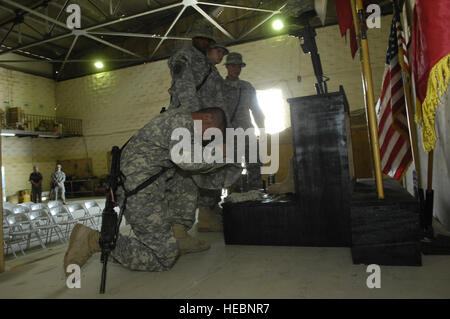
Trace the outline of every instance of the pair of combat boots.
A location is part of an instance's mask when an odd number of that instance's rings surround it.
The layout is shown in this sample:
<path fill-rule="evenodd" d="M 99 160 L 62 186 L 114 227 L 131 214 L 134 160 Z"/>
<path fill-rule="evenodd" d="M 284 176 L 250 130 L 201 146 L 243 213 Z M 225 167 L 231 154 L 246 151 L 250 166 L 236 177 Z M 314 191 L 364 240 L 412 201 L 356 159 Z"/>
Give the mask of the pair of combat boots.
<path fill-rule="evenodd" d="M 181 255 L 198 252 L 206 250 L 210 248 L 210 244 L 204 241 L 189 235 L 185 226 L 178 224 L 174 224 L 172 228 L 174 235 L 177 240 L 179 246 L 180 254 Z M 213 209 L 206 207 L 200 207 L 198 216 L 197 231 L 202 232 L 219 232 L 223 230 L 222 222 L 222 218 L 220 214 L 220 209 L 217 205 L 217 208 Z"/>
<path fill-rule="evenodd" d="M 67 266 L 71 264 L 76 264 L 80 266 L 84 265 L 89 258 L 95 253 L 101 251 L 99 244 L 99 232 L 81 224 L 76 224 L 70 235 L 69 246 L 64 257 L 64 270 L 67 271 Z M 173 224 L 172 228 L 174 235 L 178 242 L 180 255 L 198 252 L 206 250 L 210 248 L 210 244 L 204 241 L 191 236 L 187 232 L 186 226 L 178 224 Z M 219 212 L 219 208 L 215 209 L 211 209 L 206 207 L 199 208 L 198 225 L 198 231 L 222 231 L 222 218 Z"/>
<path fill-rule="evenodd" d="M 81 267 L 88 259 L 93 254 L 101 251 L 98 241 L 99 239 L 99 232 L 83 225 L 77 224 L 74 228 L 70 237 L 69 246 L 64 258 L 64 270 L 70 264 L 77 264 Z M 191 236 L 187 232 L 187 228 L 183 225 L 176 224 L 171 227 L 178 242 L 180 255 L 208 250 L 211 246 L 206 242 Z M 221 232 L 223 229 L 222 218 L 219 206 L 213 208 L 207 207 L 199 207 L 197 230 L 200 232 Z M 287 178 L 281 183 L 272 184 L 268 189 L 268 193 L 278 194 L 282 193 L 295 192 L 294 186 L 293 169 L 293 159 L 291 159 Z"/>

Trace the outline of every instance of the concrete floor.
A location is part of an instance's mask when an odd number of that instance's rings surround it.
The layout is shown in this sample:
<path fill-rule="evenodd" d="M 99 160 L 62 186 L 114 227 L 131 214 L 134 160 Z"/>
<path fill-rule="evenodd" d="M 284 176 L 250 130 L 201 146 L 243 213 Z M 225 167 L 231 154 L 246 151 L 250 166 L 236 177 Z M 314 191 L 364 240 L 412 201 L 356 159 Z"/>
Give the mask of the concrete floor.
<path fill-rule="evenodd" d="M 192 234 L 211 243 L 211 249 L 204 252 L 182 256 L 169 272 L 155 273 L 130 271 L 116 264 L 110 263 L 108 269 L 107 291 L 105 295 L 99 295 L 98 290 L 100 281 L 101 267 L 99 254 L 94 255 L 81 270 L 81 288 L 67 289 L 62 264 L 67 245 L 55 245 L 44 250 L 38 249 L 22 257 L 6 260 L 6 273 L 0 274 L 0 298 L 178 298 L 182 299 L 197 298 L 207 299 L 222 298 L 244 299 L 249 298 L 287 299 L 300 298 L 450 298 L 450 256 L 423 256 L 423 267 L 403 267 L 381 266 L 381 289 L 367 289 L 366 282 L 368 275 L 365 265 L 352 265 L 350 248 L 275 247 L 271 246 L 228 246 L 224 244 L 223 233 L 197 233 L 195 225 Z M 122 232 L 129 233 L 129 227 L 122 227 Z"/>

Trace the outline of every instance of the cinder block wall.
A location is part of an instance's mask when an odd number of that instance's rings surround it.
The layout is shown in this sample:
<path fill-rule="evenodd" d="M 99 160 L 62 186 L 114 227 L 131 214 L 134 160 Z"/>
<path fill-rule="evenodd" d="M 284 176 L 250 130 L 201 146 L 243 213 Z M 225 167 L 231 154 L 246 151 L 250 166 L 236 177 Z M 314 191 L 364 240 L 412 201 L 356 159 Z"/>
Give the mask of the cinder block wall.
<path fill-rule="evenodd" d="M 54 162 L 50 165 L 48 160 L 41 161 L 42 156 L 48 158 L 50 154 L 54 154 L 57 143 L 46 140 L 40 139 L 9 137 L 2 137 L 2 164 L 5 168 L 5 186 L 7 195 L 14 195 L 18 190 L 29 189 L 31 184 L 27 181 L 32 170 L 33 165 L 39 165 L 41 171 L 44 176 L 44 189 L 49 187 L 49 177 L 54 168 Z M 6 107 L 20 107 L 28 114 L 56 116 L 55 83 L 53 80 L 12 70 L 0 68 L 0 97 L 1 109 L 6 112 Z"/>
<path fill-rule="evenodd" d="M 73 138 L 63 141 L 71 147 L 66 146 L 61 156 L 73 158 L 92 158 L 94 175 L 101 176 L 107 174 L 107 154 L 114 145 L 122 145 L 140 128 L 159 113 L 162 107 L 168 106 L 170 97 L 167 91 L 170 86 L 170 75 L 166 60 L 108 72 L 106 72 L 57 83 L 56 88 L 56 98 L 60 106 L 56 112 L 59 116 L 83 119 L 83 138 Z"/>
<path fill-rule="evenodd" d="M 16 137 L 2 137 L 2 164 L 5 168 L 5 192 L 7 196 L 16 194 L 18 190 L 30 189 L 31 186 L 28 180 L 29 176 L 33 169 L 33 165 L 37 165 L 43 176 L 43 190 L 47 192 L 50 188 L 50 177 L 55 168 L 56 161 L 59 159 L 64 159 L 60 154 L 62 149 L 61 144 L 61 140 L 38 138 L 24 137 L 20 138 Z"/>
<path fill-rule="evenodd" d="M 5 111 L 7 107 L 21 107 L 25 113 L 30 114 L 55 116 L 56 113 L 55 108 L 57 107 L 55 99 L 55 81 L 46 78 L 4 68 L 0 68 L 0 106 L 3 111 Z"/>
<path fill-rule="evenodd" d="M 5 188 L 7 196 L 16 194 L 20 190 L 32 188 L 28 180 L 29 175 L 32 171 L 33 165 L 37 165 L 43 176 L 43 190 L 46 191 L 50 190 L 51 175 L 55 169 L 55 165 L 58 160 L 63 160 L 79 158 L 86 158 L 86 148 L 84 144 L 84 139 L 80 138 L 54 139 L 50 138 L 12 137 L 2 137 L 2 164 L 5 168 Z"/>

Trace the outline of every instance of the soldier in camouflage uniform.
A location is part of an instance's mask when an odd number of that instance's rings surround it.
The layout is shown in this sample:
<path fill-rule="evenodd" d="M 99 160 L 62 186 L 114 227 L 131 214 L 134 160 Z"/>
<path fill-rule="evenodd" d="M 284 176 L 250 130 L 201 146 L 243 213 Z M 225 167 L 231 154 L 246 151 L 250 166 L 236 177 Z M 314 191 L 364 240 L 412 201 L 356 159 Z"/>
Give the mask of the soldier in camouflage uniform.
<path fill-rule="evenodd" d="M 197 111 L 204 108 L 218 107 L 226 111 L 225 99 L 223 95 L 223 79 L 215 66 L 220 63 L 223 57 L 229 52 L 225 47 L 217 44 L 213 36 L 213 29 L 210 23 L 203 21 L 197 21 L 193 26 L 190 35 L 192 38 L 192 46 L 181 50 L 177 52 L 169 59 L 168 63 L 172 78 L 172 84 L 169 90 L 171 97 L 169 109 L 178 108 L 182 108 L 191 112 Z M 221 217 L 217 214 L 221 212 L 218 206 L 221 194 L 221 190 L 207 190 L 201 189 L 198 203 L 199 207 L 198 226 L 198 231 L 222 231 L 222 226 Z"/>
<path fill-rule="evenodd" d="M 209 127 L 218 127 L 224 130 L 227 118 L 222 110 L 215 108 L 192 113 L 179 109 L 172 109 L 159 115 L 138 131 L 123 149 L 120 162 L 121 170 L 125 177 L 124 186 L 126 190 L 131 191 L 150 177 L 156 175 L 164 168 L 167 169 L 153 183 L 127 199 L 127 206 L 124 214 L 126 219 L 132 227 L 135 237 L 119 235 L 115 249 L 112 254 L 115 261 L 130 269 L 150 271 L 164 271 L 171 268 L 179 255 L 209 249 L 209 244 L 188 235 L 187 230 L 191 228 L 195 221 L 195 212 L 197 205 L 198 191 L 200 187 L 207 189 L 218 189 L 229 186 L 239 178 L 242 169 L 236 164 L 222 164 L 213 162 L 208 164 L 205 160 L 199 163 L 174 163 L 171 152 L 179 141 L 172 140 L 172 132 L 177 128 L 186 128 L 194 136 L 193 120 L 202 120 L 203 132 Z M 99 232 L 78 223 L 71 233 L 69 247 L 65 255 L 64 264 L 65 270 L 70 263 L 82 266 L 94 252 L 101 251 L 98 242 Z M 124 190 L 119 190 L 116 198 L 122 203 L 124 197 Z"/>
<path fill-rule="evenodd" d="M 218 232 L 223 230 L 222 221 L 222 212 L 219 203 L 221 200 L 221 190 L 200 189 L 198 204 L 199 209 L 197 230 L 200 232 Z M 228 49 L 223 45 L 215 43 L 210 46 L 207 51 L 207 56 L 212 64 L 214 71 L 210 76 L 211 78 L 211 83 L 218 85 L 218 93 L 222 95 L 224 81 L 217 69 L 215 65 L 220 64 L 222 61 L 223 57 L 229 53 Z M 222 102 L 220 106 L 226 113 L 226 108 Z M 227 122 L 227 127 L 230 125 Z"/>
<path fill-rule="evenodd" d="M 239 78 L 242 68 L 246 66 L 242 59 L 242 55 L 236 52 L 231 52 L 227 57 L 225 65 L 227 69 L 228 74 L 225 80 L 224 94 L 227 98 L 227 117 L 233 128 L 242 128 L 245 130 L 253 127 L 251 120 L 250 111 L 251 110 L 253 117 L 258 128 L 264 128 L 264 115 L 258 103 L 255 89 L 252 84 Z M 249 189 L 258 189 L 262 188 L 262 180 L 260 172 L 261 164 L 258 159 L 258 163 L 248 163 L 248 145 L 246 142 L 246 166 L 248 174 L 248 183 Z"/>
<path fill-rule="evenodd" d="M 174 54 L 169 60 L 170 73 L 172 77 L 172 85 L 169 91 L 171 99 L 169 109 L 176 108 L 183 108 L 191 112 L 210 107 L 218 107 L 224 110 L 226 109 L 225 100 L 223 93 L 223 79 L 215 65 L 221 62 L 223 56 L 227 54 L 228 50 L 223 46 L 217 44 L 213 36 L 213 30 L 211 24 L 201 21 L 193 25 L 190 35 L 192 38 L 192 46 L 181 50 Z M 216 214 L 219 210 L 218 204 L 220 201 L 221 190 L 207 190 L 201 189 L 198 202 L 199 208 L 199 231 L 222 231 L 222 225 L 220 217 Z"/>
<path fill-rule="evenodd" d="M 202 21 L 194 24 L 190 34 L 193 45 L 177 52 L 169 59 L 168 63 L 172 79 L 172 84 L 169 90 L 171 98 L 169 109 L 174 108 L 183 108 L 191 112 L 194 112 L 204 108 L 217 107 L 225 109 L 225 103 L 222 91 L 222 79 L 213 62 L 207 56 L 208 49 L 216 43 L 213 36 L 213 30 L 210 24 Z"/>
<path fill-rule="evenodd" d="M 170 58 L 168 63 L 172 80 L 172 85 L 169 90 L 170 96 L 170 101 L 169 110 L 175 108 L 182 108 L 190 112 L 194 112 L 205 108 L 214 107 L 218 107 L 225 110 L 225 99 L 223 95 L 223 79 L 215 65 L 220 63 L 224 55 L 228 54 L 228 50 L 223 46 L 216 44 L 213 34 L 213 29 L 210 23 L 201 20 L 195 22 L 189 35 L 192 37 L 192 46 L 181 50 L 177 52 Z M 220 200 L 221 190 L 201 190 L 198 202 L 200 207 L 199 220 L 203 220 L 202 207 L 216 206 Z M 210 227 L 203 227 L 200 221 L 200 231 L 209 230 Z"/>
<path fill-rule="evenodd" d="M 55 200 L 58 200 L 58 194 L 60 191 L 61 195 L 61 198 L 64 204 L 66 204 L 65 195 L 65 188 L 64 183 L 66 179 L 66 177 L 65 173 L 61 170 L 62 166 L 58 164 L 55 172 L 53 172 L 51 177 L 52 179 L 52 187 L 51 191 L 54 195 L 55 196 Z"/>

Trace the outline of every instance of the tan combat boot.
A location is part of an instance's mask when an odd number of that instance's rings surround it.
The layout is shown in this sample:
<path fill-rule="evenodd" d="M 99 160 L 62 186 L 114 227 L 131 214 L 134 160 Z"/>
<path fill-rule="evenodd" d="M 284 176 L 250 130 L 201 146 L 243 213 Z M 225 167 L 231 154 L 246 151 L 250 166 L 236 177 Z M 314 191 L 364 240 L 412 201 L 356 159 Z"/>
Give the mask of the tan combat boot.
<path fill-rule="evenodd" d="M 76 264 L 82 267 L 93 253 L 102 251 L 99 245 L 99 232 L 81 224 L 76 224 L 71 233 L 69 242 L 69 246 L 65 254 L 64 259 L 64 270 L 68 276 L 71 273 L 67 273 L 67 266 L 71 264 Z"/>
<path fill-rule="evenodd" d="M 192 253 L 204 251 L 210 248 L 210 245 L 206 242 L 202 240 L 193 237 L 188 234 L 184 225 L 178 224 L 173 224 L 172 228 L 175 237 L 178 243 L 180 255 L 183 255 L 188 253 Z"/>
<path fill-rule="evenodd" d="M 212 209 L 208 207 L 199 207 L 197 230 L 197 231 L 202 232 L 223 232 L 223 227 L 222 217 L 220 214 L 220 209 L 218 205 L 212 210 Z"/>
<path fill-rule="evenodd" d="M 285 180 L 284 180 L 280 183 L 276 183 L 272 185 L 271 185 L 267 188 L 267 192 L 270 194 L 278 194 L 291 193 L 295 193 L 294 173 L 293 164 L 293 158 L 291 158 L 288 170 L 288 174 Z"/>

